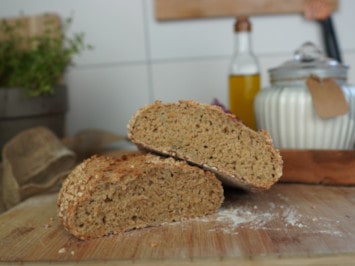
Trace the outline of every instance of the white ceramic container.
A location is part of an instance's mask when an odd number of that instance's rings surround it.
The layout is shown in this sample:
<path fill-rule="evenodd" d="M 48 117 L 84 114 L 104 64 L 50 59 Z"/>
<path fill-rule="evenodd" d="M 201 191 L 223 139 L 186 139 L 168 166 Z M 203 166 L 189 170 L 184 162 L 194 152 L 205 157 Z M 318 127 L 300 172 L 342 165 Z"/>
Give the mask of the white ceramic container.
<path fill-rule="evenodd" d="M 260 91 L 256 97 L 254 103 L 257 129 L 266 129 L 270 134 L 276 147 L 282 149 L 334 149 L 345 150 L 354 149 L 355 139 L 355 87 L 346 83 L 347 73 L 347 67 L 333 60 L 324 57 L 321 52 L 310 43 L 306 43 L 296 52 L 293 60 L 287 62 L 278 68 L 274 68 L 269 70 L 271 86 Z M 332 118 L 321 118 L 316 112 L 313 104 L 311 95 L 306 84 L 306 80 L 311 75 L 321 78 L 332 78 L 340 87 L 348 103 L 350 111 L 346 114 L 337 116 Z"/>

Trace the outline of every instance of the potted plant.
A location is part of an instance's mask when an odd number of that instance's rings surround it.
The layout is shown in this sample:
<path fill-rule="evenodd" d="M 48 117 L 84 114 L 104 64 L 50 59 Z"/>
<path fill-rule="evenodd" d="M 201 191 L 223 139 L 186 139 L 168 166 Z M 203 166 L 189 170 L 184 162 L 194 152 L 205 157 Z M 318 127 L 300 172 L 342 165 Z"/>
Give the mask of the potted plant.
<path fill-rule="evenodd" d="M 66 19 L 62 25 L 60 17 L 54 14 L 44 14 L 38 16 L 4 19 L 0 21 L 0 151 L 5 142 L 22 130 L 36 126 L 46 126 L 61 138 L 65 132 L 65 115 L 68 108 L 67 89 L 63 81 L 63 75 L 67 67 L 72 61 L 73 56 L 90 47 L 84 43 L 84 33 L 75 33 L 70 37 L 66 35 L 72 22 L 71 18 Z"/>

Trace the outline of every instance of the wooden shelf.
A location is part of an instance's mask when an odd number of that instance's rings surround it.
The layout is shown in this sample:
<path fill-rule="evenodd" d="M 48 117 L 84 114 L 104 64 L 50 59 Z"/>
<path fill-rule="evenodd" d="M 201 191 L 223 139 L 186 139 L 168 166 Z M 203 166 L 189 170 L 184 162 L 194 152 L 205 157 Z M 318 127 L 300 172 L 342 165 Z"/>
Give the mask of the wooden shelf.
<path fill-rule="evenodd" d="M 155 16 L 157 20 L 170 20 L 193 19 L 213 17 L 227 17 L 241 15 L 263 15 L 272 14 L 303 13 L 306 0 L 155 0 Z M 338 9 L 338 0 L 322 0 L 328 5 L 332 12 Z"/>

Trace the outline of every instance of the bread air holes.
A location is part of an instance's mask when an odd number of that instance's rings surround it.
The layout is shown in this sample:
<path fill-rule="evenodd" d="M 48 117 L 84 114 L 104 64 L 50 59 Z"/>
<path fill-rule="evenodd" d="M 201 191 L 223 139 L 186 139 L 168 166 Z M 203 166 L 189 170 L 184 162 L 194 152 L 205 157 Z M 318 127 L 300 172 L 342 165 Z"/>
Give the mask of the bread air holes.
<path fill-rule="evenodd" d="M 211 190 L 212 191 L 208 191 L 210 192 L 208 193 L 210 198 L 216 197 L 215 196 L 215 191 Z"/>
<path fill-rule="evenodd" d="M 234 161 L 230 164 L 232 165 L 232 169 L 235 171 L 237 167 L 236 168 L 237 163 L 238 162 Z"/>
<path fill-rule="evenodd" d="M 105 203 L 112 202 L 112 198 L 109 198 L 106 194 L 106 198 L 104 200 Z"/>
<path fill-rule="evenodd" d="M 229 128 L 225 127 L 223 129 L 223 133 L 228 134 L 229 132 Z"/>
<path fill-rule="evenodd" d="M 131 218 L 131 219 L 135 224 L 138 220 L 138 217 L 135 215 L 134 214 Z"/>

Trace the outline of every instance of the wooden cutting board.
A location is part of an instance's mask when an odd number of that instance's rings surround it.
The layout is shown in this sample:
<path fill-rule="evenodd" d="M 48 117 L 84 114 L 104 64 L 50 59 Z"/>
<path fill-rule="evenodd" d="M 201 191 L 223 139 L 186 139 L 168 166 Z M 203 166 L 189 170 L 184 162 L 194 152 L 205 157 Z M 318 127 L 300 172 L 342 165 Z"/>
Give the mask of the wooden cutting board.
<path fill-rule="evenodd" d="M 29 199 L 0 216 L 0 262 L 17 262 L 21 264 L 37 265 L 41 262 L 50 262 L 62 265 L 71 265 L 78 262 L 99 265 L 112 265 L 117 263 L 133 265 L 155 265 L 159 262 L 171 262 L 175 265 L 190 263 L 198 265 L 234 265 L 237 260 L 253 265 L 284 265 L 290 262 L 318 265 L 330 265 L 336 263 L 343 265 L 351 264 L 355 257 L 355 187 L 339 187 L 293 184 L 277 184 L 268 191 L 254 194 L 235 190 L 226 191 L 226 200 L 218 213 L 205 217 L 122 233 L 118 235 L 87 241 L 78 240 L 66 232 L 56 217 L 56 203 L 57 193 L 38 196 Z"/>
<path fill-rule="evenodd" d="M 155 17 L 159 20 L 197 19 L 198 18 L 221 17 L 234 17 L 238 15 L 256 15 L 279 14 L 304 13 L 305 7 L 308 1 L 300 0 L 283 1 L 277 0 L 217 0 L 219 1 L 211 0 L 200 0 L 196 1 L 186 0 L 155 0 Z M 321 9 L 324 5 L 332 12 L 338 9 L 338 0 L 324 0 L 318 2 L 316 6 Z"/>
<path fill-rule="evenodd" d="M 313 184 L 338 185 L 355 185 L 355 150 L 296 150 L 280 150 L 281 155 L 284 163 L 283 168 L 283 173 L 280 182 L 287 182 Z"/>

